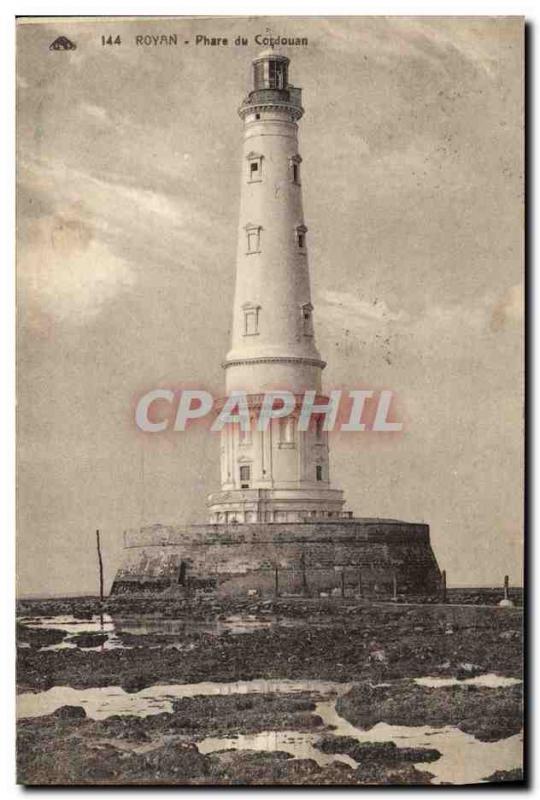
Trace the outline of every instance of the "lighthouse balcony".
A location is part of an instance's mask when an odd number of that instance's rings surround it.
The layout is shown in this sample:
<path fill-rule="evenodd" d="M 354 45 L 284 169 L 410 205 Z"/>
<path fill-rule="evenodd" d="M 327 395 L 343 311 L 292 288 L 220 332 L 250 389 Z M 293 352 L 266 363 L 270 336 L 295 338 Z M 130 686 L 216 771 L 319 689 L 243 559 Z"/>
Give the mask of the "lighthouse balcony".
<path fill-rule="evenodd" d="M 260 89 L 250 92 L 243 102 L 243 105 L 249 105 L 263 103 L 284 102 L 301 108 L 301 89 L 293 86 L 289 86 L 285 89 Z"/>
<path fill-rule="evenodd" d="M 275 106 L 296 111 L 298 118 L 302 116 L 304 110 L 302 104 L 301 89 L 293 86 L 289 86 L 285 89 L 258 89 L 250 92 L 243 102 L 239 110 L 240 117 L 245 116 L 249 112 L 265 106 L 275 107 Z"/>

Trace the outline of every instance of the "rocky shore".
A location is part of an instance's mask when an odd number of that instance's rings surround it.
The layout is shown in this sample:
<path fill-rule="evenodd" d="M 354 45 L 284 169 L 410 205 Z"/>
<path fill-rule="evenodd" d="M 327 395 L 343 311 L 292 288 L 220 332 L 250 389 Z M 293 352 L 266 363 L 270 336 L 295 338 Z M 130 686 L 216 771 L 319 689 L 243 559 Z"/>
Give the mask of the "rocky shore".
<path fill-rule="evenodd" d="M 325 680 L 344 687 L 335 706 L 342 719 L 365 730 L 377 724 L 454 726 L 484 742 L 499 741 L 520 732 L 522 713 L 521 685 L 488 688 L 474 685 L 444 686 L 434 689 L 413 682 L 419 675 L 465 678 L 492 673 L 520 679 L 522 664 L 522 615 L 520 609 L 405 604 L 317 603 L 281 598 L 267 602 L 232 603 L 218 608 L 212 600 L 198 602 L 181 598 L 117 598 L 101 610 L 94 600 L 35 601 L 20 603 L 18 632 L 18 692 L 38 692 L 61 686 L 78 688 L 121 687 L 131 695 L 154 685 L 249 681 L 254 679 Z M 89 719 L 81 706 L 67 706 L 47 715 L 18 720 L 18 781 L 27 784 L 276 784 L 313 785 L 430 783 L 429 763 L 439 759 L 437 747 L 415 748 L 397 747 L 391 742 L 363 742 L 334 734 L 316 711 L 322 696 L 309 691 L 289 695 L 270 693 L 186 697 L 172 700 L 171 713 L 111 715 L 104 719 Z M 305 733 L 318 753 L 340 757 L 321 764 L 316 758 L 292 758 L 290 752 L 235 750 L 227 742 L 232 738 L 267 731 Z M 45 618 L 71 614 L 77 621 L 96 621 L 99 609 L 113 621 L 115 645 L 107 650 L 108 632 L 78 630 L 69 637 Z M 227 737 L 222 751 L 201 752 L 205 737 Z M 236 615 L 250 620 L 250 631 L 223 628 L 223 623 Z M 492 770 L 492 781 L 519 780 L 518 770 Z"/>
<path fill-rule="evenodd" d="M 231 606 L 219 612 L 217 617 L 243 613 L 257 620 L 275 622 L 269 627 L 248 633 L 215 635 L 199 629 L 195 623 L 217 618 L 212 608 L 180 606 L 171 601 L 160 613 L 166 619 L 187 617 L 189 621 L 182 633 L 150 632 L 139 635 L 117 631 L 118 639 L 127 647 L 96 652 L 82 649 L 40 650 L 41 645 L 51 637 L 50 643 L 58 642 L 59 632 L 25 628 L 20 642 L 31 646 L 18 649 L 18 680 L 20 691 L 43 690 L 55 685 L 66 685 L 79 687 L 119 685 L 129 690 L 137 690 L 158 682 L 193 683 L 204 680 L 223 681 L 249 680 L 256 677 L 331 680 L 338 681 L 381 680 L 428 675 L 464 676 L 492 672 L 521 678 L 522 664 L 522 615 L 520 609 L 431 607 L 427 606 L 315 605 L 282 601 Z M 279 624 L 286 619 L 295 620 L 295 625 Z"/>

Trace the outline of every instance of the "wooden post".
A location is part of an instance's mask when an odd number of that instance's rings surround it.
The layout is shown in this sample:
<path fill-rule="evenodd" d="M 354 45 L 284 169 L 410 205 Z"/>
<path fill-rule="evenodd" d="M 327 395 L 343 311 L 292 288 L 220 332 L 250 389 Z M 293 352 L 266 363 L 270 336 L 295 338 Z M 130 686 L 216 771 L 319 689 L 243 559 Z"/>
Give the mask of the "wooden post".
<path fill-rule="evenodd" d="M 302 590 L 304 595 L 308 595 L 308 587 L 306 570 L 305 555 L 306 554 L 302 554 L 301 562 L 302 566 Z"/>
<path fill-rule="evenodd" d="M 395 571 L 393 574 L 393 601 L 396 602 L 397 600 L 397 579 Z"/>
<path fill-rule="evenodd" d="M 279 593 L 279 580 L 278 567 L 276 564 L 275 569 L 275 596 L 278 597 Z"/>
<path fill-rule="evenodd" d="M 443 570 L 441 574 L 441 597 L 442 603 L 446 604 L 447 600 L 447 581 L 446 570 Z"/>
<path fill-rule="evenodd" d="M 509 576 L 505 574 L 504 579 L 504 599 L 507 600 L 509 599 Z"/>
<path fill-rule="evenodd" d="M 103 579 L 103 565 L 100 544 L 100 534 L 99 530 L 96 530 L 96 535 L 97 549 L 99 569 L 99 575 L 100 597 L 100 603 L 103 603 L 104 598 Z"/>

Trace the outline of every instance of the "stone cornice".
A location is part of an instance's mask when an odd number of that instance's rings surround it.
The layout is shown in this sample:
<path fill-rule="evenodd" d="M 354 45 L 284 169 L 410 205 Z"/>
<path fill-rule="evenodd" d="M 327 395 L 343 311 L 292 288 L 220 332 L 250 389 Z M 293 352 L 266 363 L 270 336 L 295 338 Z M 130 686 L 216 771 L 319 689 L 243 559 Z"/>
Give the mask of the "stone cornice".
<path fill-rule="evenodd" d="M 243 105 L 238 109 L 238 114 L 243 120 L 247 114 L 253 112 L 280 110 L 289 112 L 293 116 L 295 120 L 299 120 L 304 115 L 304 109 L 300 106 L 295 105 L 291 103 L 269 102 L 264 103 L 251 103 Z"/>
<path fill-rule="evenodd" d="M 243 395 L 247 404 L 248 408 L 260 408 L 266 395 L 263 392 L 258 394 L 247 394 Z M 216 411 L 220 411 L 229 398 L 227 397 L 224 397 L 215 399 L 214 408 Z M 330 399 L 328 396 L 321 394 L 315 394 L 314 403 L 317 404 L 328 403 Z M 304 395 L 300 394 L 295 394 L 295 410 L 300 409 L 304 399 Z M 270 390 L 268 394 L 272 393 Z"/>
<path fill-rule="evenodd" d="M 291 356 L 263 356 L 259 357 L 230 359 L 222 362 L 222 367 L 225 369 L 232 366 L 239 366 L 253 364 L 276 363 L 287 363 L 302 364 L 312 366 L 316 366 L 322 369 L 326 368 L 326 362 L 320 359 Z"/>

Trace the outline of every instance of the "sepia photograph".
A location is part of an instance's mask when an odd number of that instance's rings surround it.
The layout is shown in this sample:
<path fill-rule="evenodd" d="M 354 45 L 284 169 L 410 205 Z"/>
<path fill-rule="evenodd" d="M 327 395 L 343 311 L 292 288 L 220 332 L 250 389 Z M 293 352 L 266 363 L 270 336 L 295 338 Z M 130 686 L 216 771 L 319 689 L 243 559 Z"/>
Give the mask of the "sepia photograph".
<path fill-rule="evenodd" d="M 524 785 L 524 282 L 524 166 L 525 20 L 518 16 L 315 16 L 21 17 L 16 22 L 17 565 L 16 594 L 17 783 L 29 786 L 441 786 Z"/>

